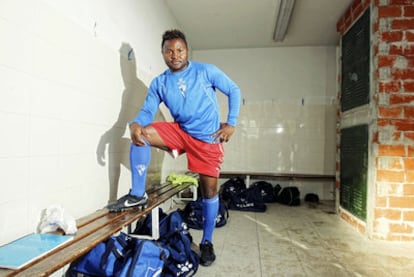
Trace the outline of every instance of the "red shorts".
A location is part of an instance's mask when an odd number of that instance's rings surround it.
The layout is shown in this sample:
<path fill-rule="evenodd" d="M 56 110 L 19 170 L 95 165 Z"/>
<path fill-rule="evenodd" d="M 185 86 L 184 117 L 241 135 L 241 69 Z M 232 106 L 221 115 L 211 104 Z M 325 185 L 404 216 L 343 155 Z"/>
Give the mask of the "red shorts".
<path fill-rule="evenodd" d="M 180 128 L 179 124 L 175 122 L 157 122 L 151 124 L 155 129 L 166 145 L 166 146 L 172 150 L 177 150 L 179 155 L 185 153 L 187 154 L 188 169 L 194 172 L 215 177 L 219 177 L 221 165 L 223 161 L 224 151 L 222 143 L 212 144 L 195 139 Z"/>

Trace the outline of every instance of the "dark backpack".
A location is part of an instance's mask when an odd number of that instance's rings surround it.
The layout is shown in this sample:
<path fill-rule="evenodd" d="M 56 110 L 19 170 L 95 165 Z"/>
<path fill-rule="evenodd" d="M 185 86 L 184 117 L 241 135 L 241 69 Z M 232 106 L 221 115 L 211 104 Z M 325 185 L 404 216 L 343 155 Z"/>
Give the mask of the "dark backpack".
<path fill-rule="evenodd" d="M 71 264 L 69 269 L 64 276 L 69 277 L 75 277 L 80 273 L 84 276 L 99 276 L 103 277 L 108 276 L 131 277 L 136 276 L 147 276 L 148 273 L 151 276 L 159 276 L 169 255 L 169 251 L 165 249 L 158 243 L 150 240 L 136 239 L 122 232 L 118 235 L 114 235 L 105 241 L 100 243 L 83 256 L 79 258 Z"/>
<path fill-rule="evenodd" d="M 191 201 L 187 203 L 184 209 L 180 211 L 183 219 L 186 223 L 189 228 L 196 229 L 200 230 L 203 229 L 203 218 L 202 211 L 203 205 L 201 197 L 195 201 Z M 227 222 L 229 215 L 228 209 L 224 201 L 220 199 L 219 204 L 218 214 L 216 219 L 216 223 L 215 227 L 220 227 L 224 226 Z"/>
<path fill-rule="evenodd" d="M 285 205 L 294 206 L 299 206 L 300 204 L 300 192 L 298 188 L 294 186 L 290 186 L 281 188 L 278 184 L 275 187 L 275 194 L 276 200 L 277 202 Z"/>
<path fill-rule="evenodd" d="M 229 209 L 236 210 L 244 211 L 261 212 L 265 212 L 267 208 L 263 200 L 261 190 L 257 187 L 253 186 L 243 190 L 237 193 L 231 194 L 230 198 L 227 203 Z"/>
<path fill-rule="evenodd" d="M 229 179 L 224 183 L 221 185 L 219 193 L 220 194 L 220 198 L 224 201 L 228 201 L 233 196 L 231 195 L 237 194 L 245 190 L 246 190 L 246 185 L 243 179 L 239 177 L 235 177 Z"/>
<path fill-rule="evenodd" d="M 160 207 L 159 212 L 159 230 L 160 238 L 157 240 L 164 249 L 168 250 L 170 256 L 165 260 L 163 272 L 161 276 L 193 276 L 197 272 L 199 264 L 199 258 L 196 252 L 191 249 L 192 238 L 187 225 L 182 218 L 179 211 L 174 211 L 168 214 L 164 213 Z M 151 235 L 152 218 L 149 214 L 141 223 L 137 223 L 137 226 L 134 232 L 136 234 L 147 235 Z"/>
<path fill-rule="evenodd" d="M 260 190 L 263 200 L 266 203 L 271 203 L 276 202 L 276 199 L 274 193 L 274 189 L 271 183 L 264 181 L 258 181 L 254 183 L 249 187 L 257 187 L 258 190 Z"/>
<path fill-rule="evenodd" d="M 317 194 L 313 193 L 307 193 L 305 196 L 304 200 L 307 202 L 315 203 L 319 203 L 319 196 Z"/>
<path fill-rule="evenodd" d="M 126 261 L 120 273 L 115 276 L 122 277 L 149 276 L 160 276 L 166 265 L 168 261 L 170 253 L 167 249 L 162 246 L 157 242 L 150 240 L 137 240 L 141 243 L 136 243 L 131 258 Z"/>

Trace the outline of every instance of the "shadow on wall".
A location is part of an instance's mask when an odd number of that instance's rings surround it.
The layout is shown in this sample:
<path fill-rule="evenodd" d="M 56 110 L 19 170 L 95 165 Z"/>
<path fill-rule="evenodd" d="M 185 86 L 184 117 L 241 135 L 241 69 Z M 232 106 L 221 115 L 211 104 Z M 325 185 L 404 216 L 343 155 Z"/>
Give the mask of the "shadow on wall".
<path fill-rule="evenodd" d="M 118 189 L 121 170 L 122 166 L 130 170 L 129 154 L 130 142 L 128 124 L 135 117 L 144 101 L 148 90 L 144 83 L 137 78 L 137 74 L 136 61 L 133 49 L 128 43 L 123 43 L 119 49 L 120 55 L 120 64 L 122 76 L 124 84 L 124 89 L 122 95 L 122 100 L 121 109 L 116 120 L 110 129 L 103 134 L 100 139 L 96 151 L 98 164 L 105 166 L 107 161 L 109 184 L 109 202 L 115 201 L 118 197 Z M 161 168 L 164 155 L 162 151 L 152 148 L 152 158 L 150 166 L 148 170 L 147 179 L 147 184 L 155 182 L 160 184 Z M 155 119 L 157 121 L 161 121 L 165 119 L 160 112 L 158 112 Z M 108 154 L 107 159 L 105 155 L 106 149 Z"/>

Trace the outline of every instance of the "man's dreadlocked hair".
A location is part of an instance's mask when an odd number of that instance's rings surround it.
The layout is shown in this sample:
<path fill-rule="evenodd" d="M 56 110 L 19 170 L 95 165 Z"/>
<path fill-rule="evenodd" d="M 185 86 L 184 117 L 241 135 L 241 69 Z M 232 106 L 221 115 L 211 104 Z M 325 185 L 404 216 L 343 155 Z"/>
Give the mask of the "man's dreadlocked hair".
<path fill-rule="evenodd" d="M 186 46 L 187 47 L 188 47 L 186 38 L 184 34 L 184 33 L 179 30 L 175 29 L 171 30 L 169 30 L 164 33 L 162 37 L 162 39 L 161 48 L 162 48 L 165 42 L 165 41 L 173 39 L 175 39 L 179 38 L 183 40 Z"/>

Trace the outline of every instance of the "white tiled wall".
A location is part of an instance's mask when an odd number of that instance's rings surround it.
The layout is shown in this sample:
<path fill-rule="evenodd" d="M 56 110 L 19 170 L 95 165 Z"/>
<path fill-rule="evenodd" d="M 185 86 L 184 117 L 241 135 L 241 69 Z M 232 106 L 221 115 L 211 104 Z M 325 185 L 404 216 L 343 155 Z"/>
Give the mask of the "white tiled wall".
<path fill-rule="evenodd" d="M 238 125 L 235 134 L 231 142 L 225 145 L 226 154 L 222 170 L 228 171 L 272 172 L 281 173 L 335 174 L 335 168 L 336 80 L 335 47 L 295 47 L 294 48 L 248 49 L 196 51 L 193 55 L 198 59 L 215 63 L 233 79 L 241 87 L 243 100 Z M 227 103 L 225 97 L 220 96 L 222 118 L 226 119 Z"/>
<path fill-rule="evenodd" d="M 109 180 L 119 180 L 112 190 L 112 197 L 128 192 L 130 185 L 130 176 L 128 168 L 129 138 L 127 123 L 135 115 L 145 96 L 149 80 L 165 68 L 159 49 L 161 33 L 167 28 L 176 27 L 176 23 L 161 0 L 151 1 L 103 1 L 5 0 L 0 2 L 0 121 L 2 128 L 0 140 L 0 245 L 37 229 L 42 210 L 53 204 L 59 204 L 76 219 L 106 205 L 110 195 L 110 186 L 116 184 Z M 159 170 L 162 159 L 155 156 Z M 132 48 L 134 54 L 128 58 L 128 53 Z"/>
<path fill-rule="evenodd" d="M 336 53 L 334 47 L 295 47 L 291 48 L 244 49 L 195 51 L 194 55 L 196 59 L 216 64 L 232 78 L 241 87 L 243 101 L 237 128 L 232 140 L 225 147 L 225 155 L 222 171 L 231 171 L 310 174 L 335 175 L 336 128 Z M 333 181 L 296 181 L 294 182 L 278 182 L 282 185 L 297 185 L 301 190 L 302 196 L 309 192 L 317 193 L 323 199 L 333 199 Z M 227 99 L 219 94 L 222 117 L 225 121 L 227 113 Z"/>
<path fill-rule="evenodd" d="M 335 174 L 335 122 L 325 120 L 327 114 L 334 115 L 336 110 L 335 105 L 315 105 L 311 104 L 301 105 L 299 99 L 297 104 L 272 103 L 271 101 L 257 103 L 245 104 L 242 108 L 239 123 L 232 142 L 225 146 L 226 154 L 222 170 L 229 171 L 269 172 L 315 174 Z M 327 129 L 331 131 L 329 137 L 326 133 Z M 325 163 L 326 159 L 331 162 Z"/>

